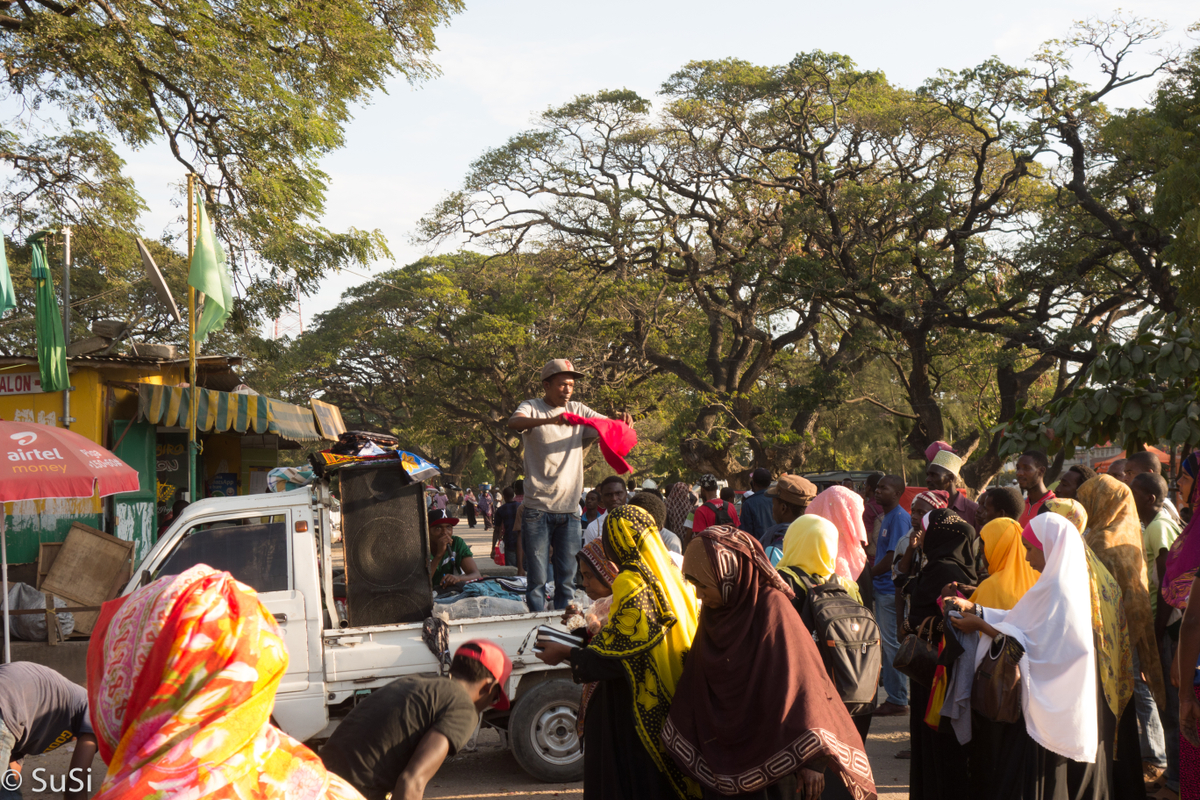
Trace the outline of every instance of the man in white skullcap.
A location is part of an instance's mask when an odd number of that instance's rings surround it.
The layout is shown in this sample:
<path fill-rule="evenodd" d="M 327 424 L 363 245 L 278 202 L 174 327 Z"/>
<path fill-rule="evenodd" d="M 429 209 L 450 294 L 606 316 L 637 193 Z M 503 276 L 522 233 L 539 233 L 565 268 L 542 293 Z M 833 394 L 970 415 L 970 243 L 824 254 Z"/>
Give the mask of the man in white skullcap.
<path fill-rule="evenodd" d="M 926 473 L 926 487 L 931 490 L 939 490 L 948 492 L 951 499 L 948 507 L 953 510 L 965 521 L 973 526 L 978 505 L 964 494 L 958 491 L 957 487 L 960 483 L 960 471 L 964 460 L 950 450 L 939 450 L 929 463 Z"/>

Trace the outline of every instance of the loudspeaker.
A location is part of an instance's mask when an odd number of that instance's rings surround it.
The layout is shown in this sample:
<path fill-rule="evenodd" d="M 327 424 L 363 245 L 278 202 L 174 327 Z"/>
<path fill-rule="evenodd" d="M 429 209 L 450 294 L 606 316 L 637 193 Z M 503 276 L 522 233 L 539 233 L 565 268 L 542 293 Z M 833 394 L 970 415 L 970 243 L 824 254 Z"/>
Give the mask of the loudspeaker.
<path fill-rule="evenodd" d="M 371 626 L 424 621 L 432 612 L 432 594 L 428 569 L 429 547 L 423 484 L 413 481 L 401 465 L 383 466 L 365 464 L 345 466 L 340 471 L 343 542 L 346 569 L 347 619 L 351 627 Z"/>

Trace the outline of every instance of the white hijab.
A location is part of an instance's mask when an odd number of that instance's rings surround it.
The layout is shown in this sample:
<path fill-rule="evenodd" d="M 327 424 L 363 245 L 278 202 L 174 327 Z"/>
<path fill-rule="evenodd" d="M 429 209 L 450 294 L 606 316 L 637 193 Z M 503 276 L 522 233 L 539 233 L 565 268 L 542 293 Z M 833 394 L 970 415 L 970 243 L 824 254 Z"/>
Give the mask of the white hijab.
<path fill-rule="evenodd" d="M 1045 514 L 1034 517 L 1029 526 L 1042 544 L 1047 563 L 1038 580 L 1010 611 L 986 609 L 984 617 L 997 630 L 1018 640 L 1026 650 L 1021 662 L 1024 719 L 1029 736 L 1047 750 L 1078 762 L 1095 763 L 1099 738 L 1095 652 L 1092 631 L 1090 581 L 1084 542 L 1073 525 L 1058 514 Z M 976 655 L 976 668 L 991 645 L 991 638 L 983 634 Z"/>

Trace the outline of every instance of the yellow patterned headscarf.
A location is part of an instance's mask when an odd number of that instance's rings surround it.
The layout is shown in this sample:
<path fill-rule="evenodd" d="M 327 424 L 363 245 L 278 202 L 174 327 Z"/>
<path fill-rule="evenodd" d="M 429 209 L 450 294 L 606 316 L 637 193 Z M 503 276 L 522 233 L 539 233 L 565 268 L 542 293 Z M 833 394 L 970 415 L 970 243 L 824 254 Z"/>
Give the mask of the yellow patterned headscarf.
<path fill-rule="evenodd" d="M 1046 509 L 1050 512 L 1059 514 L 1070 521 L 1082 535 L 1086 531 L 1088 519 L 1087 514 L 1083 506 L 1076 499 L 1060 498 L 1053 498 L 1045 502 Z"/>
<path fill-rule="evenodd" d="M 699 784 L 685 775 L 667 753 L 659 738 L 683 670 L 683 662 L 697 630 L 698 602 L 692 589 L 686 585 L 657 534 L 658 528 L 649 512 L 634 506 L 621 506 L 607 512 L 603 527 L 603 546 L 621 570 L 612 585 L 613 597 L 607 623 L 587 646 L 603 657 L 620 658 L 633 690 L 634 712 L 639 737 L 661 772 L 669 778 L 680 797 L 700 797 Z"/>
<path fill-rule="evenodd" d="M 1011 610 L 1020 598 L 1035 584 L 1039 576 L 1025 559 L 1025 548 L 1021 543 L 1022 528 L 1015 520 L 1003 517 L 992 520 L 979 531 L 983 542 L 990 576 L 982 581 L 970 599 L 981 606 L 1005 610 Z"/>

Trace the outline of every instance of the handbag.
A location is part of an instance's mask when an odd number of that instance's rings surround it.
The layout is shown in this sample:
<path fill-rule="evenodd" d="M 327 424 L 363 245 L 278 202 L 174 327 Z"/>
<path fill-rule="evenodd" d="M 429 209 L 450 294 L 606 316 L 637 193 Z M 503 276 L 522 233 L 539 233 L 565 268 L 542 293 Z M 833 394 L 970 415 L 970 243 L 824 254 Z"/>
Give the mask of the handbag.
<path fill-rule="evenodd" d="M 992 721 L 1010 723 L 1018 721 L 1022 714 L 1021 677 L 1019 663 L 1024 651 L 1020 643 L 1010 636 L 1000 635 L 993 642 L 976 670 L 972 686 L 971 704 L 974 711 Z"/>
<path fill-rule="evenodd" d="M 922 622 L 916 633 L 910 635 L 903 640 L 893 660 L 893 668 L 924 686 L 928 687 L 932 686 L 937 665 L 938 651 L 933 642 L 933 625 L 936 618 L 931 616 Z"/>

